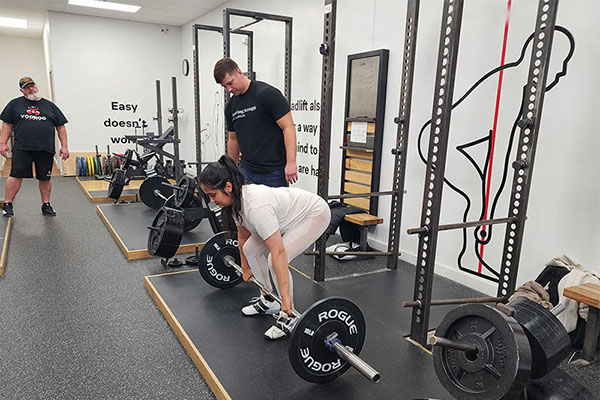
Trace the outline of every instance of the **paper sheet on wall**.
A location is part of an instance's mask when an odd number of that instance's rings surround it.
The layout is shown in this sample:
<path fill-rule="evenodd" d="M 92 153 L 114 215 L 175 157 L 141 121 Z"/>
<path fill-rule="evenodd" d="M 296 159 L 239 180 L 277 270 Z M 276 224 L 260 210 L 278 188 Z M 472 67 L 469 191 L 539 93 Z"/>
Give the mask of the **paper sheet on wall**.
<path fill-rule="evenodd" d="M 351 134 L 350 138 L 351 142 L 360 143 L 367 143 L 367 122 L 352 122 L 351 127 Z"/>

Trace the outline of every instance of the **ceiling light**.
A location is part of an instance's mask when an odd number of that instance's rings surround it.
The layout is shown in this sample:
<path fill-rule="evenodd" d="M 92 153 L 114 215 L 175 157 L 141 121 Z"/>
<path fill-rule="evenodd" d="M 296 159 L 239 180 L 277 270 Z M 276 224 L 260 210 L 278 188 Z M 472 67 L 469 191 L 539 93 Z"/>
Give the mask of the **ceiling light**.
<path fill-rule="evenodd" d="M 106 9 L 133 13 L 138 11 L 141 7 L 140 6 L 125 4 L 110 2 L 106 1 L 92 0 L 69 0 L 67 4 L 72 5 L 90 7 Z"/>
<path fill-rule="evenodd" d="M 27 20 L 23 19 L 12 18 L 6 17 L 0 17 L 0 26 L 1 26 L 26 29 L 28 26 Z"/>

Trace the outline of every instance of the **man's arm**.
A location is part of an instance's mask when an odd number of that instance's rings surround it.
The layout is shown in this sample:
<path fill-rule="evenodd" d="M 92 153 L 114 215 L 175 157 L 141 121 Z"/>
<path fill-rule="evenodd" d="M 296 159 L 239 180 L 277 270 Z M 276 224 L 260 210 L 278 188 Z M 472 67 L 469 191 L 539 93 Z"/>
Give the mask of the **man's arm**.
<path fill-rule="evenodd" d="M 65 125 L 63 125 L 56 127 L 56 128 L 58 135 L 59 140 L 61 144 L 61 148 L 59 152 L 60 155 L 63 160 L 67 160 L 69 158 L 69 154 L 67 142 L 67 135 Z"/>
<path fill-rule="evenodd" d="M 239 154 L 240 152 L 236 132 L 230 131 L 229 130 L 228 135 L 227 153 L 230 158 L 232 158 L 237 164 L 239 161 Z"/>
<path fill-rule="evenodd" d="M 5 157 L 8 157 L 8 153 L 9 151 L 7 143 L 9 138 L 12 131 L 13 125 L 5 122 L 3 122 L 1 127 L 0 130 L 0 154 Z"/>
<path fill-rule="evenodd" d="M 286 161 L 285 172 L 286 180 L 290 185 L 296 182 L 298 178 L 298 173 L 296 159 L 297 152 L 296 137 L 296 132 L 291 113 L 289 112 L 276 121 L 279 127 L 283 130 L 284 142 L 286 150 Z"/>

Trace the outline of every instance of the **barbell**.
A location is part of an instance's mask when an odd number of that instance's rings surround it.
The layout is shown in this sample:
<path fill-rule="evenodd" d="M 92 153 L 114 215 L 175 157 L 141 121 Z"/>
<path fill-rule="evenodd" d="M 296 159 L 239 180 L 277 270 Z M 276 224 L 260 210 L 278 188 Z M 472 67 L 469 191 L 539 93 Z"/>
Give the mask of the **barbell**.
<path fill-rule="evenodd" d="M 366 327 L 364 316 L 358 307 L 348 299 L 337 297 L 329 297 L 313 304 L 302 314 L 292 307 L 292 315 L 298 319 L 291 331 L 288 352 L 289 360 L 294 370 L 302 379 L 314 383 L 323 383 L 331 381 L 342 375 L 352 366 L 371 382 L 376 383 L 380 381 L 380 373 L 358 356 L 365 341 Z M 198 268 L 201 275 L 211 286 L 224 289 L 234 287 L 243 280 L 237 239 L 227 237 L 226 231 L 214 235 L 206 242 L 198 256 Z M 253 277 L 248 280 L 281 305 L 282 299 Z"/>

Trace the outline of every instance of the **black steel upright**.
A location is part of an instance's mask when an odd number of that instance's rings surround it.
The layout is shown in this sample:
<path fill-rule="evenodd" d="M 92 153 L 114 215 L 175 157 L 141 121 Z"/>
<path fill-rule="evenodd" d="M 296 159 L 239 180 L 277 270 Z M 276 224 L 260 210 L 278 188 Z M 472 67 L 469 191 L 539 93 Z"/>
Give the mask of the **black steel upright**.
<path fill-rule="evenodd" d="M 399 253 L 399 242 L 405 182 L 405 175 L 407 160 L 407 149 L 410 121 L 412 94 L 418 25 L 420 0 L 409 0 L 407 4 L 403 57 L 399 111 L 396 121 L 398 125 L 396 147 L 391 151 L 395 155 L 394 168 L 394 176 L 392 189 L 395 193 L 392 197 L 388 241 L 388 252 L 392 253 L 387 258 L 387 269 L 397 269 Z"/>
<path fill-rule="evenodd" d="M 553 40 L 558 4 L 558 0 L 539 0 L 533 47 L 522 111 L 522 118 L 518 124 L 520 131 L 516 161 L 512 164 L 515 168 L 511 193 L 508 216 L 516 218 L 515 222 L 508 224 L 506 229 L 498 290 L 498 297 L 513 293 L 515 289 L 530 190 L 531 182 L 545 90 Z"/>
<path fill-rule="evenodd" d="M 335 42 L 337 0 L 324 0 L 324 14 L 323 41 L 320 48 L 322 56 L 321 104 L 320 117 L 319 153 L 318 160 L 318 174 L 317 193 L 323 198 L 327 200 L 328 196 L 329 167 L 330 157 L 331 128 L 332 112 Z M 315 257 L 314 264 L 314 279 L 317 281 L 324 281 L 325 277 L 326 239 L 324 234 L 316 243 L 316 250 L 319 254 Z"/>
<path fill-rule="evenodd" d="M 231 16 L 233 15 L 252 18 L 256 21 L 245 25 L 246 26 L 265 20 L 279 21 L 285 23 L 285 37 L 284 84 L 284 94 L 287 100 L 291 103 L 291 64 L 292 60 L 291 56 L 292 44 L 292 17 L 278 15 L 244 10 L 226 8 L 223 12 L 223 53 L 224 57 L 229 57 L 231 53 L 231 39 L 230 34 L 238 32 L 239 28 L 231 32 Z M 248 56 L 248 77 L 253 80 L 254 74 L 252 57 Z M 230 94 L 224 90 L 224 105 L 229 100 Z M 251 40 L 248 43 L 248 54 L 253 51 L 253 44 Z M 225 145 L 227 148 L 228 137 L 227 130 L 225 126 Z"/>
<path fill-rule="evenodd" d="M 206 25 L 200 24 L 195 24 L 193 27 L 193 56 L 194 78 L 194 100 L 195 122 L 196 146 L 197 175 L 198 177 L 202 169 L 202 158 L 201 115 L 200 108 L 201 104 L 200 99 L 199 55 L 199 42 L 198 31 L 210 31 L 222 34 L 223 28 L 219 26 Z M 253 57 L 253 32 L 251 31 L 237 29 L 236 31 L 231 33 L 233 33 L 247 36 L 248 48 L 247 58 L 249 68 L 252 69 Z"/>
<path fill-rule="evenodd" d="M 156 85 L 157 107 L 157 114 L 155 118 L 154 118 L 157 122 L 158 132 L 156 136 L 156 137 L 160 137 L 163 133 L 162 128 L 162 110 L 161 91 L 161 87 L 160 80 L 156 80 Z M 162 163 L 164 160 L 164 156 L 161 154 L 158 155 L 159 159 Z"/>
<path fill-rule="evenodd" d="M 173 143 L 174 147 L 174 166 L 175 178 L 177 181 L 181 178 L 182 174 L 181 164 L 180 159 L 179 144 L 180 142 L 179 138 L 178 123 L 178 111 L 177 96 L 176 77 L 172 77 L 172 114 L 171 118 L 173 125 L 174 139 Z"/>
<path fill-rule="evenodd" d="M 266 20 L 284 22 L 285 26 L 284 83 L 284 95 L 290 103 L 291 101 L 291 91 L 292 35 L 292 17 L 252 11 L 227 8 L 223 10 L 223 55 L 228 58 L 231 53 L 230 35 L 231 19 L 231 15 L 253 18 L 256 22 Z M 249 63 L 249 77 L 252 78 L 253 66 Z M 226 93 L 226 101 L 228 98 L 228 93 Z"/>
<path fill-rule="evenodd" d="M 442 196 L 451 113 L 463 7 L 463 0 L 444 0 L 441 29 L 433 106 L 428 158 L 424 188 L 421 221 L 421 226 L 430 226 L 430 234 L 420 236 L 418 249 L 414 290 L 414 300 L 420 300 L 420 306 L 413 307 L 411 330 L 411 339 L 423 345 L 426 344 L 429 319 L 431 297 L 435 263 L 437 239 Z"/>

